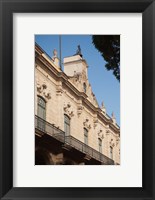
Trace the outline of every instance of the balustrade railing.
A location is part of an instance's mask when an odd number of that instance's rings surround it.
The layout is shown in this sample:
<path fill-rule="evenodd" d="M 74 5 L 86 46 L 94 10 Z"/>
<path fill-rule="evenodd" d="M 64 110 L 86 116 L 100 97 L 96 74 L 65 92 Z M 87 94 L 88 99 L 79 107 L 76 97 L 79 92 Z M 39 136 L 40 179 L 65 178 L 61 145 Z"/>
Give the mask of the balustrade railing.
<path fill-rule="evenodd" d="M 84 153 L 99 161 L 103 162 L 105 164 L 109 165 L 113 165 L 114 163 L 114 161 L 101 153 L 97 151 L 91 147 L 80 141 L 72 136 L 66 136 L 65 139 L 65 143 Z"/>
<path fill-rule="evenodd" d="M 35 128 L 42 132 L 47 134 L 62 142 L 63 143 L 68 145 L 78 150 L 103 163 L 109 165 L 113 165 L 114 163 L 114 161 L 101 153 L 97 151 L 91 147 L 80 141 L 72 136 L 65 136 L 65 132 L 56 127 L 48 122 L 37 116 L 35 116 Z"/>
<path fill-rule="evenodd" d="M 63 132 L 63 131 L 56 127 L 52 124 L 37 116 L 35 116 L 35 128 L 42 132 L 52 136 L 53 137 L 58 140 L 64 143 L 65 139 L 65 132 Z"/>

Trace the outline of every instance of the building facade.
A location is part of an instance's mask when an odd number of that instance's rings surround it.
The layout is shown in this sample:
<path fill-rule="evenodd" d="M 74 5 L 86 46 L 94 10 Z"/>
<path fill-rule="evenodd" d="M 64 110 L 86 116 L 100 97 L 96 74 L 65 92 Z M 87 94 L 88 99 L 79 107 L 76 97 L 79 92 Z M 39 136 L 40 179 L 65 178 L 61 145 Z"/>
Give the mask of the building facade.
<path fill-rule="evenodd" d="M 53 58 L 49 57 L 41 48 L 38 44 L 35 44 L 35 164 L 38 165 L 116 165 L 120 164 L 120 129 L 116 122 L 114 114 L 110 117 L 106 114 L 106 109 L 103 103 L 101 107 L 99 106 L 88 79 L 88 74 L 87 72 L 88 68 L 86 60 L 82 56 L 81 51 L 77 51 L 75 55 L 64 58 L 63 63 L 64 67 L 64 71 L 60 70 L 59 61 L 56 50 L 53 51 Z"/>

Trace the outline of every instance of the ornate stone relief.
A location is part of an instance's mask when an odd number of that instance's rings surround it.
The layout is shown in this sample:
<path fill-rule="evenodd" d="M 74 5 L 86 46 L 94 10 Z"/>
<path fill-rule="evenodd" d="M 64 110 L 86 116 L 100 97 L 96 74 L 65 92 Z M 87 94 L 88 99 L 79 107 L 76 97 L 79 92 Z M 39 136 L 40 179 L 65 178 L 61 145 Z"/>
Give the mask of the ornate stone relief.
<path fill-rule="evenodd" d="M 106 130 L 106 134 L 107 136 L 110 135 L 110 131 L 108 130 Z"/>
<path fill-rule="evenodd" d="M 101 109 L 104 114 L 106 114 L 106 110 L 103 100 L 102 102 Z"/>
<path fill-rule="evenodd" d="M 51 95 L 50 90 L 47 89 L 47 84 L 46 86 L 45 80 L 41 85 L 38 81 L 37 84 L 37 90 L 38 94 L 45 98 L 47 100 L 51 99 Z"/>
<path fill-rule="evenodd" d="M 89 123 L 89 119 L 86 119 L 83 123 L 84 127 L 89 130 L 90 128 L 91 130 L 91 124 Z"/>
<path fill-rule="evenodd" d="M 73 80 L 75 84 L 75 82 L 78 82 L 81 83 L 81 80 L 82 82 L 84 81 L 85 82 L 87 81 L 87 76 L 86 76 L 86 73 L 84 69 L 82 72 L 76 72 L 76 71 L 74 71 Z M 82 80 L 84 80 L 82 81 Z"/>
<path fill-rule="evenodd" d="M 100 129 L 98 133 L 98 138 L 102 139 L 100 140 L 104 139 L 104 134 L 101 132 L 104 132 Z"/>
<path fill-rule="evenodd" d="M 116 124 L 116 119 L 113 111 L 112 116 L 112 120 L 113 124 Z"/>
<path fill-rule="evenodd" d="M 114 147 L 115 145 L 114 141 L 113 140 L 112 138 L 109 143 L 110 145 L 110 146 Z"/>
<path fill-rule="evenodd" d="M 83 110 L 83 107 L 81 103 L 79 104 L 78 104 L 77 108 L 77 112 L 78 118 L 80 116 Z"/>
<path fill-rule="evenodd" d="M 74 71 L 74 77 L 73 75 L 74 82 L 81 82 L 82 76 L 83 75 L 79 72 Z"/>
<path fill-rule="evenodd" d="M 119 144 L 120 140 L 119 136 L 118 138 L 117 136 L 116 142 L 116 146 Z"/>
<path fill-rule="evenodd" d="M 64 111 L 68 116 L 73 117 L 74 115 L 74 113 L 70 103 L 64 103 Z"/>
<path fill-rule="evenodd" d="M 107 123 L 106 128 L 106 136 L 110 135 L 109 125 Z"/>
<path fill-rule="evenodd" d="M 93 123 L 94 121 L 94 128 L 96 128 L 98 124 L 98 120 L 95 116 Z"/>
<path fill-rule="evenodd" d="M 63 92 L 62 86 L 62 82 L 58 82 L 58 84 L 56 88 L 56 94 L 57 96 L 61 96 Z"/>
<path fill-rule="evenodd" d="M 84 69 L 82 72 L 82 79 L 86 81 L 87 80 L 86 71 Z"/>

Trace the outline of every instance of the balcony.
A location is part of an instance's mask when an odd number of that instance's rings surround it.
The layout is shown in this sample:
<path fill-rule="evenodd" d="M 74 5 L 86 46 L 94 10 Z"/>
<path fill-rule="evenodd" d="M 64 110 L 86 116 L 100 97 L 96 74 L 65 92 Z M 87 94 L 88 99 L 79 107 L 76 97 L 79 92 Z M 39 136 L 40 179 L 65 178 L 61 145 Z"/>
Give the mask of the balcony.
<path fill-rule="evenodd" d="M 62 142 L 63 144 L 65 140 L 65 132 L 64 132 L 58 128 L 54 126 L 55 125 L 48 122 L 37 116 L 35 116 L 35 128 L 37 131 L 38 132 L 41 134 L 45 134 L 45 133 L 51 136 L 57 140 Z"/>
<path fill-rule="evenodd" d="M 104 164 L 109 165 L 114 165 L 114 161 L 106 156 L 99 152 L 87 145 L 77 139 L 72 136 L 65 136 L 65 132 L 64 132 L 58 128 L 46 121 L 37 116 L 35 116 L 35 127 L 36 131 L 38 131 L 44 134 L 47 134 L 66 145 L 78 150 L 79 151 L 96 160 L 99 161 Z"/>

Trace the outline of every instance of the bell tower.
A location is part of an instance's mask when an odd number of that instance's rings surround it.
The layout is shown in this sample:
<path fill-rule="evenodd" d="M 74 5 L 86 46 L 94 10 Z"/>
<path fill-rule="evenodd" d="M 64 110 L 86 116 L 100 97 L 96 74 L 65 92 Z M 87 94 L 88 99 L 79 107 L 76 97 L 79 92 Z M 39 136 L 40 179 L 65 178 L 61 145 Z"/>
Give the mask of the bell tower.
<path fill-rule="evenodd" d="M 82 75 L 83 79 L 86 79 L 82 81 L 86 81 L 88 79 L 87 70 L 88 66 L 87 63 L 83 57 L 81 51 L 80 45 L 78 45 L 78 50 L 77 48 L 76 54 L 72 55 L 74 56 L 65 57 L 63 62 L 64 66 L 64 72 L 65 72 L 67 76 L 72 77 L 76 75 Z"/>
<path fill-rule="evenodd" d="M 83 59 L 83 55 L 82 55 L 80 46 L 78 44 L 78 48 L 76 52 L 73 56 L 65 57 L 63 62 L 64 66 L 64 73 L 68 76 L 70 80 L 80 92 L 82 92 L 86 94 L 88 99 L 96 106 L 98 107 L 98 104 L 95 95 L 93 94 L 91 86 L 88 79 L 88 75 L 87 71 L 88 67 L 87 63 L 85 59 Z"/>

